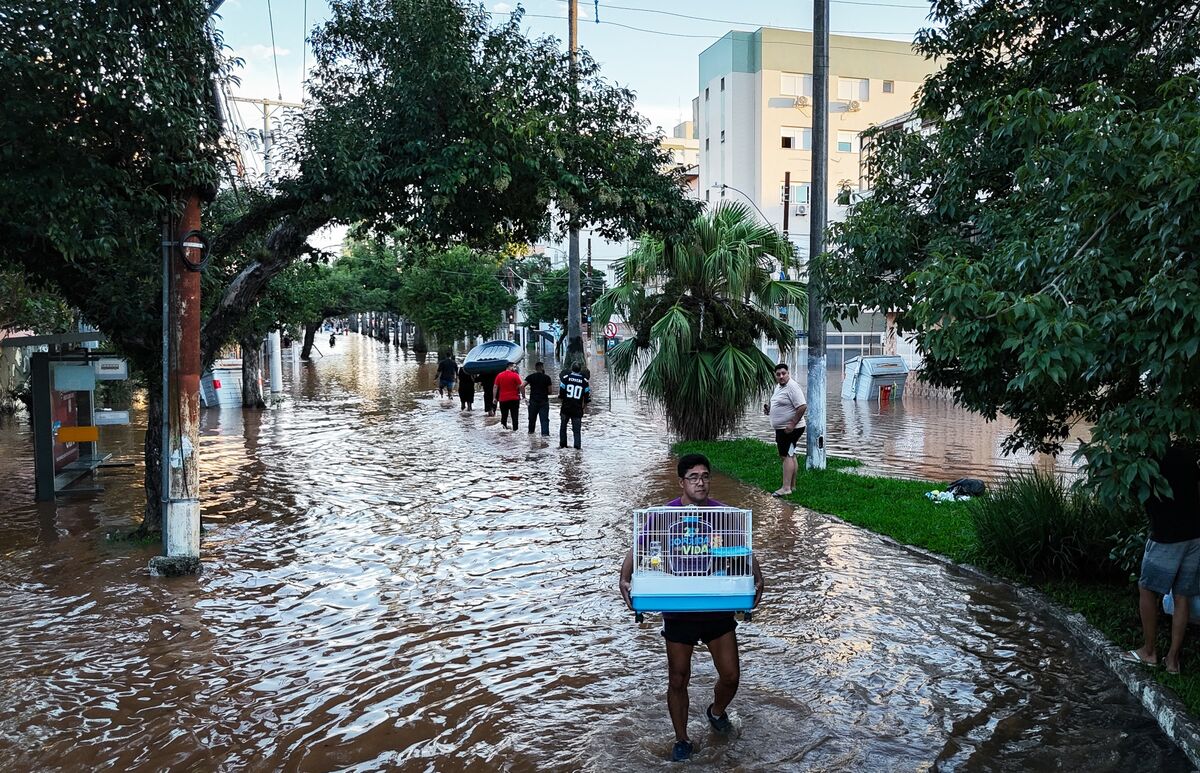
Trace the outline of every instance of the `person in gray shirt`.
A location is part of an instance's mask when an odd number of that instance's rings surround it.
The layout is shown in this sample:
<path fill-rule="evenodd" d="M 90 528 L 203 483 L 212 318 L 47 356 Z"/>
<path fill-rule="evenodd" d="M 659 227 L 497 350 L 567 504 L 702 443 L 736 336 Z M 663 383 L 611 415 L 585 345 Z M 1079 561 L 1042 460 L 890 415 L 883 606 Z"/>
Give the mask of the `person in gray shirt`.
<path fill-rule="evenodd" d="M 796 453 L 805 428 L 803 419 L 807 409 L 806 399 L 797 381 L 791 379 L 788 366 L 784 363 L 780 363 L 774 368 L 777 384 L 768 403 L 763 405 L 764 413 L 769 415 L 771 425 L 775 432 L 775 440 L 782 463 L 782 486 L 772 494 L 779 497 L 791 494 L 794 488 L 797 471 Z"/>

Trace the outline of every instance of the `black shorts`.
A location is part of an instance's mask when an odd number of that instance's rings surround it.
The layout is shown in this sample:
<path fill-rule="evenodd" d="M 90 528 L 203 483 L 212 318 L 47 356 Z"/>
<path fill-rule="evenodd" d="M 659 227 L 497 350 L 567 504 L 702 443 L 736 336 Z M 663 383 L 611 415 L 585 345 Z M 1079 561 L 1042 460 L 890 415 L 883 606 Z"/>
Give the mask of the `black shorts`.
<path fill-rule="evenodd" d="M 737 623 L 732 612 L 727 613 L 705 613 L 692 615 L 684 613 L 664 617 L 663 637 L 670 642 L 692 645 L 702 642 L 707 644 L 736 629 Z"/>
<path fill-rule="evenodd" d="M 801 426 L 790 431 L 782 429 L 775 429 L 775 440 L 780 458 L 793 455 L 790 450 L 792 445 L 799 443 L 800 439 L 804 432 L 805 427 Z"/>

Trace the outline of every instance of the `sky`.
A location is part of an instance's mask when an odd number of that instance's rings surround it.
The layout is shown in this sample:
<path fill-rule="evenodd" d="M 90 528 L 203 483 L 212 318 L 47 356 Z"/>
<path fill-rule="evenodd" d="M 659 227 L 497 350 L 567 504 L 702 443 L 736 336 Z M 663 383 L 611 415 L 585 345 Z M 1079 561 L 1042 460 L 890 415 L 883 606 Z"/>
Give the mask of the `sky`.
<path fill-rule="evenodd" d="M 580 0 L 579 42 L 601 65 L 603 77 L 635 91 L 639 110 L 668 134 L 680 120 L 690 120 L 691 102 L 697 91 L 699 53 L 730 30 L 754 30 L 761 26 L 812 29 L 812 0 L 786 2 L 782 0 L 623 0 L 613 3 Z M 301 73 L 313 58 L 306 54 L 305 31 L 329 18 L 326 0 L 225 0 L 216 22 L 233 54 L 246 60 L 235 95 L 252 98 L 278 98 L 299 102 L 302 96 Z M 831 32 L 908 41 L 918 29 L 927 25 L 928 3 L 912 0 L 831 0 L 830 22 Z M 526 11 L 523 25 L 529 35 L 558 37 L 566 48 L 568 0 L 526 0 L 520 4 Z M 518 3 L 489 0 L 483 5 L 495 15 L 507 16 Z M 240 105 L 244 122 L 258 126 L 255 107 Z"/>

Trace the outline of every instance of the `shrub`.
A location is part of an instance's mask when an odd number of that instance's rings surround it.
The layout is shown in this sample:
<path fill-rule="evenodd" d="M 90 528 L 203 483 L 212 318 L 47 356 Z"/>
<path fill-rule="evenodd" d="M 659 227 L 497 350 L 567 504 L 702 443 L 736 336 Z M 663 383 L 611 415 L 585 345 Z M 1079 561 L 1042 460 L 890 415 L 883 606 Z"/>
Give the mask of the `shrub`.
<path fill-rule="evenodd" d="M 1059 476 L 1033 468 L 1012 474 L 988 494 L 971 502 L 969 511 L 984 561 L 991 559 L 1035 580 L 1093 580 L 1120 577 L 1123 573 L 1110 554 L 1120 539 L 1135 530 L 1139 516 L 1105 506 L 1080 486 L 1067 486 Z"/>

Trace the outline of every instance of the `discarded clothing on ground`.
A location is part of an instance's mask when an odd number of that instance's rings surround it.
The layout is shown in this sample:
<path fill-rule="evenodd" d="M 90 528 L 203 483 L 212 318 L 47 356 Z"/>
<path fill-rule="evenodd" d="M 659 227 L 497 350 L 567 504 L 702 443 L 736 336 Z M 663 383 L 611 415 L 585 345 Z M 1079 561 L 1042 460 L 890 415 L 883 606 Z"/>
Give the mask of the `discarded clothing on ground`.
<path fill-rule="evenodd" d="M 965 478 L 960 478 L 948 484 L 947 490 L 951 493 L 958 495 L 964 495 L 970 497 L 981 496 L 986 492 L 986 487 L 983 481 L 977 479 Z"/>

